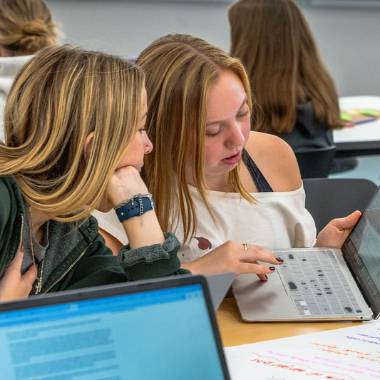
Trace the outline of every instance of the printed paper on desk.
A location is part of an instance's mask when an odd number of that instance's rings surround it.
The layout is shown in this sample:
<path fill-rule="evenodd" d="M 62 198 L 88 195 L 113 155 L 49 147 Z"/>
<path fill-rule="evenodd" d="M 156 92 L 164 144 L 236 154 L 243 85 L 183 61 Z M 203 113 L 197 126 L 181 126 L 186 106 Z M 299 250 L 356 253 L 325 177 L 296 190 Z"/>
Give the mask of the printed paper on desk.
<path fill-rule="evenodd" d="M 380 322 L 376 321 L 355 327 L 341 329 L 252 344 L 225 348 L 227 360 L 232 380 L 250 380 L 254 379 L 267 380 L 294 380 L 303 379 L 350 380 L 369 380 L 380 379 Z"/>

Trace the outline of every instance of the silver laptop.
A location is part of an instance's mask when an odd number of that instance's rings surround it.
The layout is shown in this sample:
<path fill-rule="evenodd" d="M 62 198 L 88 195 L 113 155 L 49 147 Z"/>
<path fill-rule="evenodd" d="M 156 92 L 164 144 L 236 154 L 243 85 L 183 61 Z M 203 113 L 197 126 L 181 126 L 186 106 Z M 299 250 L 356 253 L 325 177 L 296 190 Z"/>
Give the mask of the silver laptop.
<path fill-rule="evenodd" d="M 275 251 L 275 254 L 283 259 L 284 263 L 278 266 L 267 282 L 260 282 L 255 275 L 240 275 L 233 285 L 233 293 L 235 297 L 243 320 L 248 321 L 301 321 L 336 320 L 368 320 L 379 317 L 380 311 L 380 192 L 378 190 L 359 222 L 345 242 L 342 250 L 318 248 L 306 248 Z"/>
<path fill-rule="evenodd" d="M 206 276 L 207 283 L 211 298 L 213 309 L 216 311 L 219 307 L 221 303 L 230 289 L 233 282 L 235 278 L 235 274 L 231 272 L 226 272 L 224 273 Z"/>
<path fill-rule="evenodd" d="M 205 278 L 198 276 L 175 276 L 170 279 L 164 279 L 58 293 L 50 295 L 32 297 L 24 301 L 0 305 L 0 327 L 1 379 L 12 380 L 45 380 L 49 379 L 82 380 L 150 380 L 154 379 L 177 380 L 211 379 L 216 380 L 230 380 Z"/>

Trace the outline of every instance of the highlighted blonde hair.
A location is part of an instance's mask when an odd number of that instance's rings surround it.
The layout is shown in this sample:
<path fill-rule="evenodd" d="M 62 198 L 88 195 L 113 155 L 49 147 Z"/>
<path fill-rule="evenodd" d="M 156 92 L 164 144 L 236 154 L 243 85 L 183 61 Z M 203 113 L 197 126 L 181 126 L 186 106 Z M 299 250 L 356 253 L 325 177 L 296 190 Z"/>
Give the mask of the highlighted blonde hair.
<path fill-rule="evenodd" d="M 16 55 L 25 55 L 32 54 L 45 47 L 56 45 L 59 32 L 56 25 L 52 20 L 51 14 L 46 4 L 43 0 L 0 0 L 0 44 L 12 53 Z"/>
<path fill-rule="evenodd" d="M 206 187 L 204 173 L 204 165 L 207 109 L 206 104 L 208 92 L 211 86 L 217 82 L 222 72 L 228 70 L 236 74 L 241 81 L 247 94 L 249 109 L 251 107 L 249 82 L 243 67 L 239 60 L 232 58 L 225 52 L 201 39 L 186 35 L 175 34 L 163 37 L 155 41 L 141 53 L 137 62 L 145 71 L 148 100 L 147 131 L 156 149 L 146 159 L 144 168 L 146 180 L 156 202 L 156 210 L 160 223 L 164 230 L 172 229 L 176 220 L 181 217 L 183 225 L 185 242 L 194 232 L 197 225 L 194 204 L 188 189 L 187 178 L 189 165 L 191 166 L 195 184 L 199 191 L 205 205 L 209 209 L 206 197 Z M 253 199 L 245 190 L 240 181 L 237 167 L 229 173 L 229 182 L 235 191 L 240 193 L 247 199 Z"/>
<path fill-rule="evenodd" d="M 28 204 L 47 214 L 53 219 L 63 221 L 76 221 L 88 216 L 94 207 L 98 206 L 105 195 L 108 183 L 129 143 L 137 131 L 139 120 L 142 114 L 142 98 L 144 86 L 144 75 L 140 68 L 120 58 L 113 56 L 64 46 L 43 49 L 25 66 L 16 79 L 9 94 L 5 110 L 5 144 L 0 145 L 0 175 L 14 175 Z M 92 132 L 93 138 L 85 154 L 86 140 Z"/>
<path fill-rule="evenodd" d="M 310 29 L 301 11 L 293 0 L 240 0 L 233 4 L 229 11 L 229 19 L 231 27 L 231 55 L 241 60 L 247 70 L 255 102 L 259 105 L 262 112 L 261 117 L 255 113 L 255 109 L 251 116 L 256 120 L 252 125 L 254 130 L 278 134 L 289 133 L 293 130 L 296 119 L 296 106 L 301 103 L 312 102 L 317 120 L 325 124 L 328 129 L 341 127 L 339 114 L 338 97 L 333 81 L 323 63 L 321 59 Z"/>

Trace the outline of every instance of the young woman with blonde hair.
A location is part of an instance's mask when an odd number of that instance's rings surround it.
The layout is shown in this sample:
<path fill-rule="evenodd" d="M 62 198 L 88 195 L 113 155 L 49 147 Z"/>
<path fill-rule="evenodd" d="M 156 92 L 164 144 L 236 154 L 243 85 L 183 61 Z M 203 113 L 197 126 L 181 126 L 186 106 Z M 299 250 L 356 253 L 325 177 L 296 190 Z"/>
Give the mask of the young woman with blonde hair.
<path fill-rule="evenodd" d="M 281 139 L 272 135 L 250 131 L 250 115 L 255 106 L 251 101 L 249 81 L 241 62 L 203 40 L 187 35 L 168 35 L 155 41 L 140 54 L 138 61 L 146 74 L 148 101 L 147 130 L 155 145 L 155 151 L 147 158 L 144 169 L 146 181 L 156 200 L 158 218 L 164 227 L 175 232 L 183 243 L 179 255 L 184 267 L 195 273 L 211 273 L 229 271 L 237 273 L 257 273 L 263 281 L 276 268 L 272 265 L 280 263 L 267 248 L 281 248 L 312 246 L 316 237 L 314 221 L 305 208 L 305 196 L 296 160 L 290 147 Z M 317 237 L 317 245 L 339 246 L 357 220 L 360 212 L 344 219 L 332 221 Z"/>
<path fill-rule="evenodd" d="M 4 139 L 3 130 L 3 109 L 8 92 L 16 75 L 25 63 L 31 59 L 32 55 L 42 48 L 55 45 L 57 43 L 59 32 L 57 27 L 46 4 L 43 0 L 0 0 L 0 141 Z"/>
<path fill-rule="evenodd" d="M 0 300 L 7 300 L 35 294 L 181 273 L 177 256 L 178 242 L 172 234 L 163 234 L 154 211 L 152 199 L 139 173 L 143 165 L 144 155 L 153 149 L 144 129 L 147 109 L 144 75 L 139 67 L 114 56 L 64 46 L 43 49 L 19 73 L 9 94 L 5 110 L 5 143 L 0 146 Z M 118 258 L 114 257 L 98 233 L 97 222 L 89 215 L 93 209 L 109 210 L 115 208 L 129 241 L 129 247 L 122 247 Z"/>
<path fill-rule="evenodd" d="M 333 145 L 332 130 L 341 126 L 337 93 L 332 79 L 322 61 L 310 29 L 306 20 L 295 1 L 291 0 L 238 0 L 229 8 L 229 18 L 231 29 L 231 56 L 240 59 L 246 69 L 253 93 L 253 100 L 260 106 L 253 109 L 252 116 L 252 130 L 275 134 L 286 140 L 295 151 L 327 147 Z"/>

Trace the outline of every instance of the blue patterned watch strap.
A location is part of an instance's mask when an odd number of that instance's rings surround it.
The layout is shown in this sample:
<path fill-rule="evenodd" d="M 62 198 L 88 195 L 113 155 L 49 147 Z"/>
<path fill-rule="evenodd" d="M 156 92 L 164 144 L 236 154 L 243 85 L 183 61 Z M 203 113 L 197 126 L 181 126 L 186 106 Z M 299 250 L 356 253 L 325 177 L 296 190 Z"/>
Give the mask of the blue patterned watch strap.
<path fill-rule="evenodd" d="M 123 222 L 133 217 L 140 216 L 146 212 L 154 209 L 154 203 L 151 194 L 138 194 L 132 198 L 127 202 L 115 208 L 116 213 L 120 222 Z"/>

